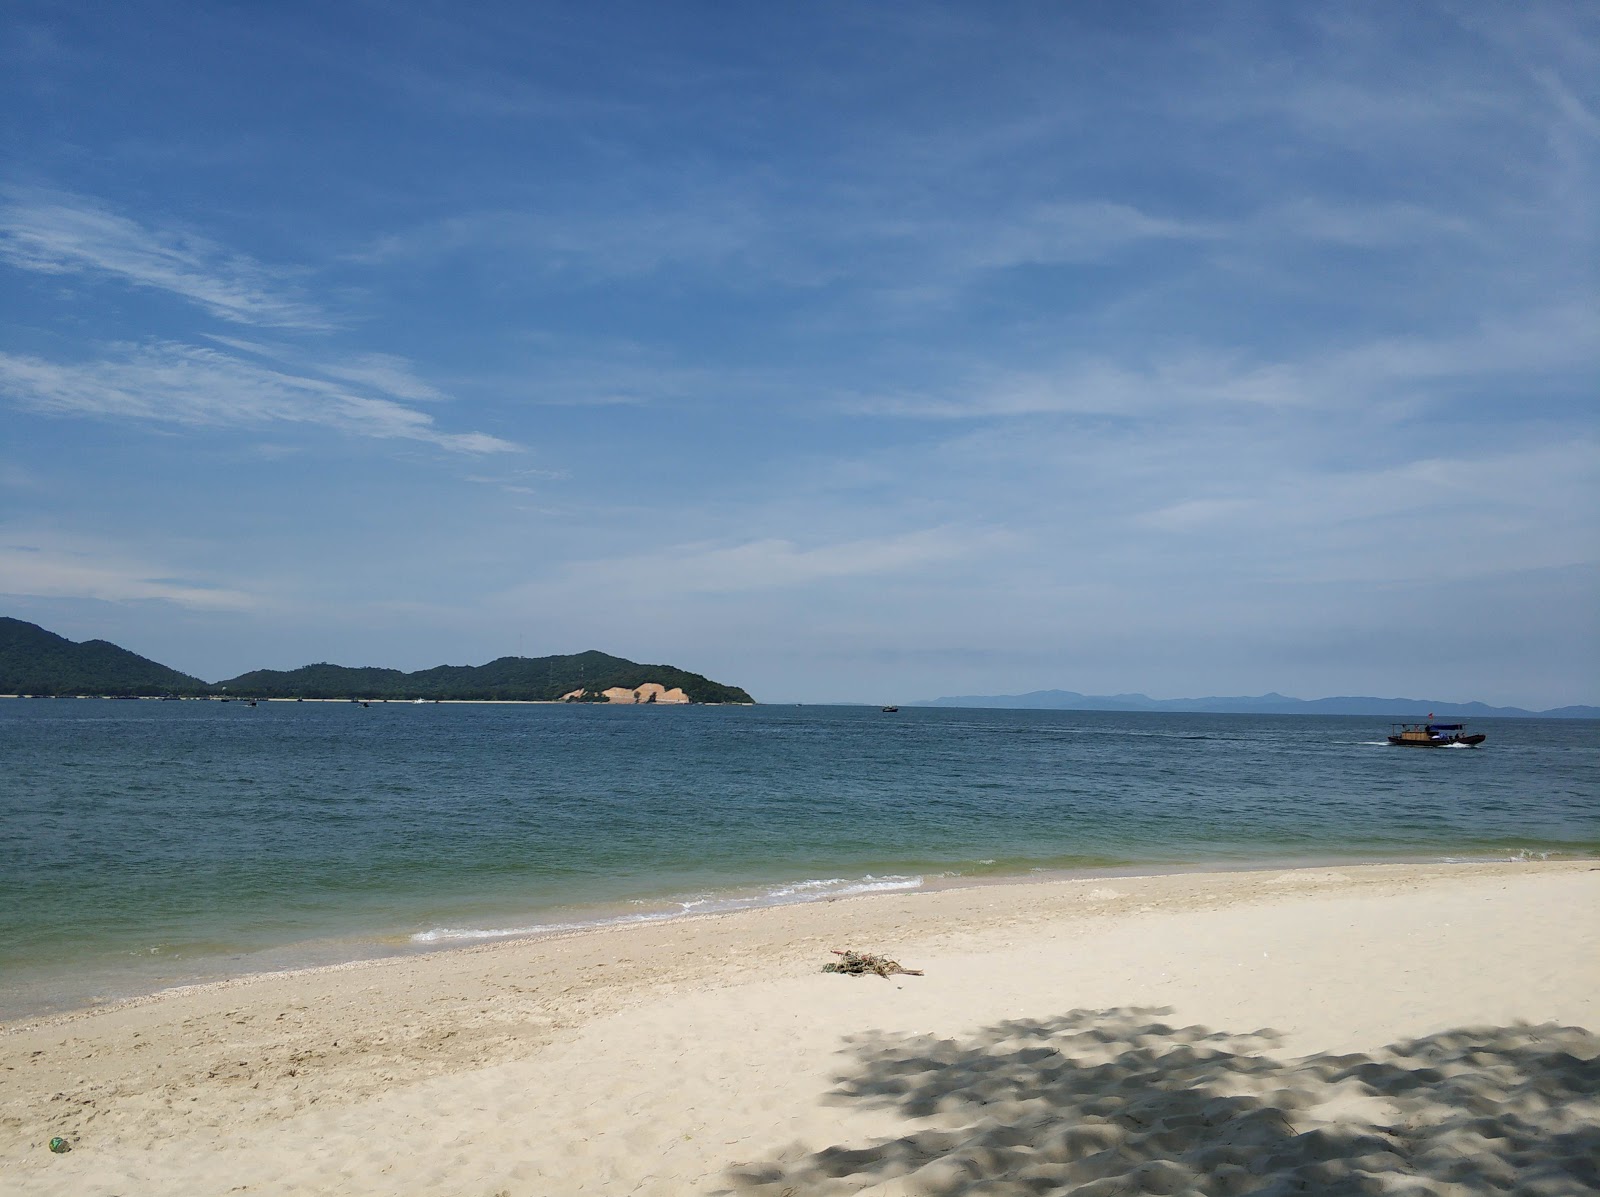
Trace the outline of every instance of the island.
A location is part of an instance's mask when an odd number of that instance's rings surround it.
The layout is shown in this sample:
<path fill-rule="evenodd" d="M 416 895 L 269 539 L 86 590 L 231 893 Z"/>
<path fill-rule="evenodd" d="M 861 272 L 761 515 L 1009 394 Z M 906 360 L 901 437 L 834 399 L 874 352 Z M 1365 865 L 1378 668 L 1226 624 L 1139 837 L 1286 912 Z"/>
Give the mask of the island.
<path fill-rule="evenodd" d="M 153 697 L 303 700 L 564 702 L 636 705 L 753 704 L 747 691 L 674 666 L 639 663 L 597 651 L 539 657 L 505 656 L 479 666 L 441 666 L 414 672 L 378 667 L 349 667 L 320 662 L 289 671 L 256 670 L 210 684 L 100 639 L 76 643 L 27 621 L 0 616 L 0 694 L 48 697 L 91 696 L 121 698 Z"/>

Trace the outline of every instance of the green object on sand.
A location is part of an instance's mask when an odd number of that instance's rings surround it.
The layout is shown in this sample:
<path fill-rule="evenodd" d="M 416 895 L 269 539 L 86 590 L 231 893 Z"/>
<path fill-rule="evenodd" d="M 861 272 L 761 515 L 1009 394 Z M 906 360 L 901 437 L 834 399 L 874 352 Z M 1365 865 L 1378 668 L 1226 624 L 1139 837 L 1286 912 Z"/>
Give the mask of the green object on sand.
<path fill-rule="evenodd" d="M 49 1150 L 54 1153 L 65 1153 L 71 1150 L 70 1144 L 64 1139 L 60 1137 L 52 1137 L 49 1142 Z"/>

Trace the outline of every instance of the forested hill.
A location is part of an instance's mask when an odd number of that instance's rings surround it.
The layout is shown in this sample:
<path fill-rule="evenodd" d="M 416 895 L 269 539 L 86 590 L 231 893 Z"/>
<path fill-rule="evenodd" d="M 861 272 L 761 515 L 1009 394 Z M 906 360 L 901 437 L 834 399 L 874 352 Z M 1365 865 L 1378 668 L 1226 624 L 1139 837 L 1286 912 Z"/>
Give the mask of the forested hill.
<path fill-rule="evenodd" d="M 100 639 L 76 643 L 29 622 L 0 616 L 0 693 L 39 695 L 101 694 L 122 696 L 197 695 L 209 692 L 206 683 Z"/>
<path fill-rule="evenodd" d="M 672 666 L 641 664 L 596 651 L 536 658 L 504 657 L 480 666 L 442 666 L 412 673 L 382 668 L 353 668 L 321 663 L 290 671 L 259 670 L 211 685 L 102 640 L 75 643 L 34 624 L 0 616 L 0 694 L 133 696 L 200 695 L 276 698 L 343 698 L 547 701 L 581 690 L 584 701 L 604 701 L 604 691 L 617 687 L 632 689 L 654 682 L 669 690 L 681 689 L 691 701 L 702 703 L 752 703 L 748 692 Z"/>
<path fill-rule="evenodd" d="M 752 703 L 748 692 L 672 666 L 637 663 L 596 651 L 535 658 L 503 657 L 481 666 L 441 666 L 412 673 L 380 668 L 351 668 L 322 663 L 290 671 L 256 671 L 218 683 L 218 690 L 262 697 L 430 699 L 532 701 L 552 701 L 579 689 L 593 701 L 610 687 L 635 688 L 649 682 L 683 690 L 692 701 L 704 703 Z"/>

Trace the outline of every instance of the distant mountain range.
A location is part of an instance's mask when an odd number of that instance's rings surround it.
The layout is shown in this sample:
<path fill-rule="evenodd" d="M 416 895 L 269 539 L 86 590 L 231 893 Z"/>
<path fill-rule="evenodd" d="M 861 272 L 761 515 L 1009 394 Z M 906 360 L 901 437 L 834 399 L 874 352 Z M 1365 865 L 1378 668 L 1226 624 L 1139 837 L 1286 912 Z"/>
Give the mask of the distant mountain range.
<path fill-rule="evenodd" d="M 1454 703 L 1432 700 L 1351 696 L 1302 700 L 1274 693 L 1253 697 L 1215 697 L 1157 700 L 1140 693 L 1096 696 L 1064 690 L 1045 690 L 1016 695 L 946 697 L 907 705 L 950 707 L 987 708 L 1275 714 L 1330 714 L 1422 719 L 1431 714 L 1438 719 L 1480 717 L 1600 718 L 1600 707 L 1579 705 L 1535 712 L 1515 707 L 1493 707 L 1480 702 Z"/>
<path fill-rule="evenodd" d="M 695 703 L 752 703 L 748 692 L 672 666 L 643 664 L 595 651 L 535 658 L 503 657 L 481 666 L 442 666 L 410 673 L 393 669 L 312 664 L 292 671 L 258 670 L 212 684 L 170 668 L 101 639 L 76 643 L 22 619 L 0 617 L 0 693 L 48 696 L 231 696 L 259 698 L 550 701 L 581 691 L 583 701 L 604 701 L 606 689 L 633 689 L 652 682 L 681 690 Z M 1216 697 L 1158 700 L 1139 693 L 1098 696 L 1063 690 L 1044 690 L 1015 695 L 976 695 L 943 697 L 907 706 L 1267 714 L 1339 714 L 1399 719 L 1521 717 L 1600 719 L 1600 706 L 1575 705 L 1540 711 L 1423 699 L 1350 696 L 1302 700 L 1274 693 L 1253 697 Z"/>
<path fill-rule="evenodd" d="M 672 666 L 637 663 L 596 651 L 535 658 L 503 657 L 481 666 L 446 666 L 410 673 L 392 669 L 314 664 L 290 671 L 257 670 L 213 684 L 166 667 L 101 639 L 75 643 L 34 624 L 0 616 L 0 693 L 48 696 L 96 695 L 117 697 L 222 695 L 259 698 L 550 701 L 578 692 L 582 701 L 604 702 L 606 689 L 632 689 L 654 682 L 668 689 L 681 689 L 691 701 L 703 703 L 752 703 L 748 692 Z"/>

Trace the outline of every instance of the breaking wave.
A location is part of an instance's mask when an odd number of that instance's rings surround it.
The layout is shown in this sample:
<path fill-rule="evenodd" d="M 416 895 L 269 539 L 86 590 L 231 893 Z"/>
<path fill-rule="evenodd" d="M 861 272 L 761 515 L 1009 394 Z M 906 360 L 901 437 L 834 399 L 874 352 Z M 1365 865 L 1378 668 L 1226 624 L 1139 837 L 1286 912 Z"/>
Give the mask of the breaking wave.
<path fill-rule="evenodd" d="M 753 893 L 712 893 L 683 898 L 636 904 L 659 907 L 638 913 L 500 928 L 435 928 L 411 935 L 411 942 L 421 944 L 480 941 L 560 933 L 669 920 L 686 916 L 724 913 L 747 909 L 795 904 L 876 893 L 916 890 L 924 884 L 924 877 L 894 875 L 875 877 L 870 875 L 859 879 L 812 879 L 775 886 Z"/>

